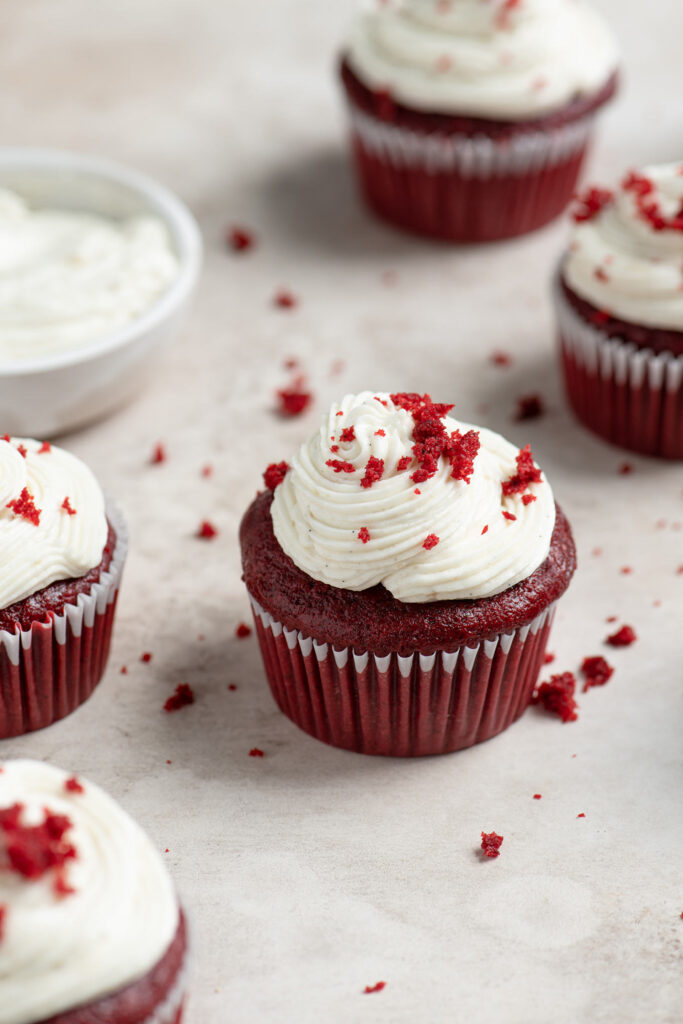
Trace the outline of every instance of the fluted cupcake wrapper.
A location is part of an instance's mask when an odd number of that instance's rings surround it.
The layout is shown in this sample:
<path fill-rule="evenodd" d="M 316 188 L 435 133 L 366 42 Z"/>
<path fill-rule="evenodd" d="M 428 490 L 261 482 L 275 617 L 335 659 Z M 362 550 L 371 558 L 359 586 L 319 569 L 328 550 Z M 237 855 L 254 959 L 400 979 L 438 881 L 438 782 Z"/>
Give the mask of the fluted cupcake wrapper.
<path fill-rule="evenodd" d="M 456 648 L 425 653 L 377 655 L 369 652 L 358 653 L 351 647 L 339 649 L 284 627 L 251 597 L 252 609 L 268 681 L 278 706 L 300 728 L 325 743 L 361 753 L 391 756 L 420 756 L 452 752 L 493 737 L 518 719 L 529 704 L 543 661 L 555 606 L 550 606 L 529 623 L 513 631 Z"/>
<path fill-rule="evenodd" d="M 436 132 L 422 134 L 378 119 L 350 103 L 351 131 L 356 167 L 366 201 L 382 217 L 410 231 L 458 242 L 480 242 L 513 237 L 532 231 L 557 217 L 571 200 L 590 137 L 594 113 L 545 131 L 519 131 L 502 140 L 483 135 L 448 134 Z"/>
<path fill-rule="evenodd" d="M 577 313 L 564 296 L 558 279 L 554 291 L 560 349 L 567 395 L 575 414 L 584 425 L 611 443 L 638 453 L 672 459 L 683 459 L 683 355 L 676 356 L 673 352 L 658 353 L 617 338 L 610 338 L 598 326 L 590 324 Z"/>
<path fill-rule="evenodd" d="M 0 740 L 43 728 L 70 714 L 88 698 L 103 675 L 108 657 L 117 598 L 128 545 L 127 529 L 122 515 L 113 503 L 107 503 L 107 517 L 116 532 L 116 542 L 110 566 L 88 593 L 79 594 L 75 604 L 66 605 L 63 613 L 47 622 L 34 622 L 29 629 L 16 632 L 0 631 Z"/>

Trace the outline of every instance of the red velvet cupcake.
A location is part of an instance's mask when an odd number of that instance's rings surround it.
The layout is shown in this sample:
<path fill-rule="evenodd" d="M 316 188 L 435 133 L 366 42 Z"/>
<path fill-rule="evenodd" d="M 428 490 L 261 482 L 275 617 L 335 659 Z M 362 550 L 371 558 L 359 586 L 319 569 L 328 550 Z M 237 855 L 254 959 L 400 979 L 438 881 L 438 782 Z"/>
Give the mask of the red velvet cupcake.
<path fill-rule="evenodd" d="M 11 759 L 0 766 L 0 1002 L 3 1024 L 181 1024 L 186 986 L 187 937 L 185 921 L 172 883 L 158 852 L 136 823 L 100 788 L 44 763 Z"/>
<path fill-rule="evenodd" d="M 486 740 L 509 726 L 527 707 L 542 665 L 556 601 L 566 589 L 576 567 L 572 534 L 528 448 L 519 451 L 493 432 L 464 425 L 447 416 L 453 406 L 433 403 L 428 396 L 366 392 L 333 406 L 319 433 L 303 446 L 291 464 L 274 464 L 264 474 L 269 490 L 257 497 L 245 515 L 240 532 L 244 578 L 250 596 L 267 676 L 278 706 L 303 730 L 332 745 L 364 753 L 405 756 L 446 753 Z"/>
<path fill-rule="evenodd" d="M 0 581 L 0 739 L 40 729 L 69 714 L 89 697 L 104 672 L 109 651 L 116 602 L 127 546 L 127 531 L 119 511 L 112 505 L 105 507 L 104 497 L 91 471 L 71 454 L 47 443 L 6 437 L 0 440 L 0 561 L 4 569 Z"/>
<path fill-rule="evenodd" d="M 372 209 L 391 223 L 413 232 L 455 242 L 483 242 L 517 236 L 536 229 L 558 216 L 571 199 L 591 135 L 595 113 L 615 94 L 618 56 L 612 35 L 599 16 L 579 0 L 370 0 L 359 20 L 342 62 L 342 78 L 350 108 L 354 159 L 364 197 Z"/>
<path fill-rule="evenodd" d="M 562 264 L 555 290 L 559 340 L 565 383 L 570 403 L 581 422 L 607 441 L 635 452 L 672 459 L 683 459 L 683 165 L 670 164 L 628 174 L 616 192 L 592 188 L 579 199 L 574 215 L 575 225 L 569 250 Z"/>

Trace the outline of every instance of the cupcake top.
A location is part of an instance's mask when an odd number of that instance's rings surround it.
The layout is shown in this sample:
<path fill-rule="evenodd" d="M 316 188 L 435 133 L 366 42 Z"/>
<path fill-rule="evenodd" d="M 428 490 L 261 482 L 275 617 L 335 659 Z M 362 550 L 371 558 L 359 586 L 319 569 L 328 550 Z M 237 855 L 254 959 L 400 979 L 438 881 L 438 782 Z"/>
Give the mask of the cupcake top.
<path fill-rule="evenodd" d="M 173 885 L 157 851 L 136 823 L 100 788 L 50 765 L 28 760 L 9 760 L 0 764 L 0 1024 L 30 1024 L 116 992 L 143 977 L 160 961 L 171 943 L 179 923 L 179 908 Z"/>
<path fill-rule="evenodd" d="M 103 494 L 92 472 L 81 460 L 60 448 L 33 440 L 5 436 L 0 441 L 0 577 L 0 609 L 4 609 L 56 581 L 83 576 L 101 561 L 108 531 Z"/>
<path fill-rule="evenodd" d="M 575 224 L 569 251 L 563 266 L 563 276 L 567 285 L 582 298 L 588 300 L 600 311 L 628 322 L 649 327 L 683 331 L 683 164 L 667 164 L 629 173 L 615 192 L 593 188 L 580 197 L 574 215 Z"/>
<path fill-rule="evenodd" d="M 547 558 L 555 521 L 553 492 L 527 448 L 519 450 L 493 431 L 460 423 L 448 415 L 453 406 L 433 403 L 429 395 L 391 394 L 370 391 L 348 396 L 333 406 L 318 432 L 301 447 L 290 466 L 271 467 L 265 481 L 275 489 L 271 512 L 275 538 L 296 566 L 317 581 L 355 592 L 381 584 L 399 601 L 410 603 L 490 597 L 529 577 Z"/>
<path fill-rule="evenodd" d="M 454 114 L 513 121 L 531 119 L 552 113 L 575 99 L 600 91 L 617 68 L 617 49 L 612 33 L 601 17 L 581 0 L 368 0 L 353 33 L 347 57 L 351 68 L 368 88 L 388 91 L 394 100 L 414 109 L 432 113 Z"/>

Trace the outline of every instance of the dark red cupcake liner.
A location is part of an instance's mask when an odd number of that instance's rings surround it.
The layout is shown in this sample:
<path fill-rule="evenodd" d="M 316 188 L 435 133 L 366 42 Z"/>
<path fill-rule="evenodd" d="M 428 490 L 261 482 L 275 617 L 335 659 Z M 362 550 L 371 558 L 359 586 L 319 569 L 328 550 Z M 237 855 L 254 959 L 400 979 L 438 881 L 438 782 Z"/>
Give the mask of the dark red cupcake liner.
<path fill-rule="evenodd" d="M 376 118 L 350 101 L 351 133 L 355 165 L 363 194 L 369 206 L 387 221 L 412 232 L 456 242 L 483 242 L 515 237 L 534 230 L 558 217 L 572 199 L 591 133 L 595 112 L 549 129 L 520 131 L 502 139 L 488 136 L 432 132 L 423 134 Z"/>
<path fill-rule="evenodd" d="M 34 622 L 30 629 L 14 632 L 0 631 L 0 740 L 41 729 L 67 716 L 88 699 L 103 675 L 108 657 L 117 599 L 128 543 L 127 529 L 121 513 L 115 506 L 107 504 L 107 517 L 116 532 L 116 543 L 110 566 L 86 594 L 79 594 L 75 604 L 66 605 L 63 614 L 54 617 L 48 622 Z"/>
<path fill-rule="evenodd" d="M 597 435 L 618 446 L 637 453 L 671 459 L 683 459 L 683 356 L 666 351 L 658 352 L 606 335 L 598 326 L 589 323 L 570 305 L 557 281 L 555 296 L 560 351 L 567 397 L 578 419 Z"/>
<path fill-rule="evenodd" d="M 252 609 L 268 682 L 279 708 L 301 729 L 325 743 L 360 753 L 409 757 L 449 753 L 489 739 L 509 727 L 527 708 L 542 666 L 554 612 L 552 604 L 527 625 L 493 638 L 482 638 L 479 643 L 427 653 L 377 655 L 370 652 L 357 653 L 352 647 L 338 649 L 283 626 L 251 597 Z"/>

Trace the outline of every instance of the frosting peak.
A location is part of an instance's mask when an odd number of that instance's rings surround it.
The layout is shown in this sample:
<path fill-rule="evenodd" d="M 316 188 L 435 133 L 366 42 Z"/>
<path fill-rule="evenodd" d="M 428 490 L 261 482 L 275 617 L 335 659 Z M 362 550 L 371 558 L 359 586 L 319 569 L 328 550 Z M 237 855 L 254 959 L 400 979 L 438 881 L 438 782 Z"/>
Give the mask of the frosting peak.
<path fill-rule="evenodd" d="M 683 164 L 667 164 L 628 173 L 615 193 L 593 189 L 580 198 L 575 216 L 576 224 L 564 268 L 564 277 L 569 287 L 600 310 L 629 322 L 657 328 L 683 331 Z"/>
<path fill-rule="evenodd" d="M 436 405 L 426 396 L 365 392 L 345 397 L 339 405 L 333 405 L 319 432 L 301 447 L 274 495 L 272 517 L 275 537 L 297 566 L 313 578 L 336 587 L 357 591 L 382 583 L 397 599 L 408 603 L 493 596 L 526 578 L 547 558 L 556 515 L 552 491 L 527 451 L 520 452 L 493 431 L 462 424 L 447 415 L 452 406 Z"/>
<path fill-rule="evenodd" d="M 351 67 L 368 87 L 388 90 L 397 101 L 415 109 L 513 121 L 539 117 L 558 109 L 575 98 L 599 91 L 617 67 L 617 52 L 613 36 L 599 15 L 582 0 L 367 0 L 351 41 L 348 56 Z"/>

